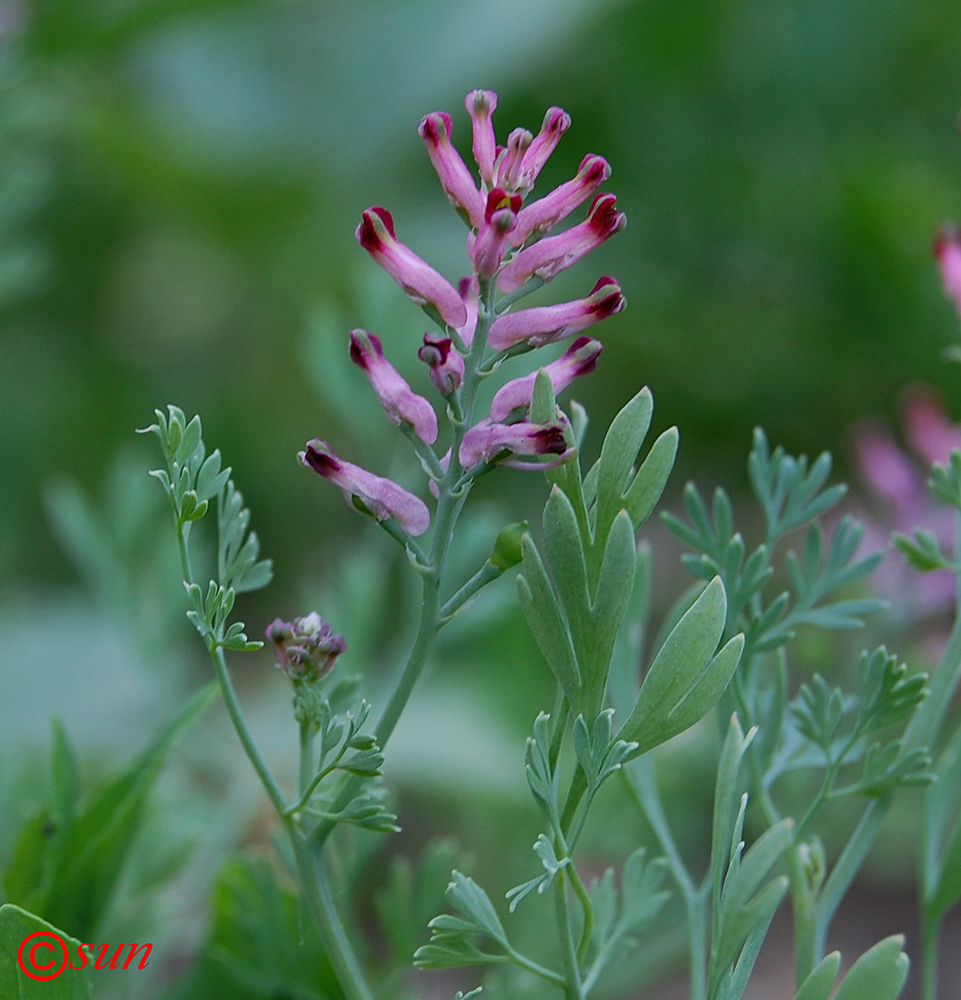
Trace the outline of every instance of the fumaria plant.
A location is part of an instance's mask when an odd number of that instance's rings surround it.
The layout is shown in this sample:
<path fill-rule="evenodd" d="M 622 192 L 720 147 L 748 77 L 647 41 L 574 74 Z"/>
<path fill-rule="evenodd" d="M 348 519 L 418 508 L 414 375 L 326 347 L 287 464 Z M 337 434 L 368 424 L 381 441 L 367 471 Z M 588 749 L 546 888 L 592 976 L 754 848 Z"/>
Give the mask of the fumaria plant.
<path fill-rule="evenodd" d="M 537 200 L 529 199 L 542 168 L 571 122 L 562 109 L 550 108 L 537 135 L 518 127 L 498 146 L 493 127 L 496 94 L 478 89 L 467 96 L 476 177 L 452 145 L 452 117 L 439 111 L 425 116 L 419 130 L 446 197 L 465 223 L 470 274 L 455 287 L 398 239 L 390 212 L 378 206 L 364 211 L 356 239 L 434 324 L 417 350 L 432 397 L 415 392 L 388 358 L 414 346 L 359 329 L 349 332 L 349 357 L 365 374 L 388 420 L 408 439 L 424 488 L 415 493 L 342 457 L 324 439 L 310 439 L 298 458 L 403 547 L 422 592 L 416 633 L 393 691 L 356 693 L 336 665 L 348 642 L 316 612 L 274 621 L 265 632 L 291 690 L 300 746 L 297 787 L 286 787 L 272 773 L 248 728 L 226 658 L 262 646 L 232 614 L 236 595 L 264 586 L 272 577 L 229 467 L 203 442 L 200 419 L 170 405 L 147 430 L 158 438 L 165 464 L 153 473 L 166 493 L 176 528 L 189 617 L 205 645 L 236 733 L 277 815 L 279 868 L 249 874 L 251 894 L 291 901 L 274 909 L 288 962 L 286 995 L 364 1000 L 404 994 L 404 959 L 422 969 L 461 968 L 471 997 L 485 985 L 492 995 L 584 998 L 610 991 L 632 950 L 642 947 L 671 895 L 684 917 L 691 1000 L 739 1000 L 777 909 L 791 907 L 797 1000 L 895 1000 L 909 972 L 902 936 L 885 938 L 840 972 L 841 955 L 828 951 L 831 925 L 896 796 L 921 787 L 920 865 L 924 996 L 936 997 L 939 923 L 961 894 L 961 730 L 948 709 L 961 671 L 961 622 L 929 679 L 882 646 L 853 657 L 845 687 L 833 662 L 800 679 L 793 667 L 796 637 L 806 630 L 850 630 L 883 606 L 867 588 L 882 553 L 863 554 L 861 525 L 833 514 L 845 487 L 830 483 L 831 457 L 791 457 L 756 430 L 747 468 L 762 536 L 748 542 L 722 489 L 707 500 L 693 483 L 683 490 L 683 515 L 664 515 L 693 579 L 653 635 L 648 626 L 654 580 L 649 549 L 636 538 L 658 503 L 674 462 L 679 436 L 673 427 L 646 446 L 654 400 L 646 387 L 626 403 L 606 431 L 599 456 L 587 461 L 581 450 L 588 415 L 576 402 L 561 408 L 556 398 L 597 363 L 603 345 L 586 332 L 626 306 L 619 282 L 604 276 L 578 301 L 518 308 L 520 302 L 625 227 L 613 194 L 597 192 L 611 172 L 603 156 L 587 155 L 574 177 Z M 521 766 L 539 814 L 528 878 L 497 901 L 468 873 L 450 871 L 445 910 L 429 921 L 430 938 L 412 953 L 385 958 L 353 918 L 352 885 L 342 886 L 340 838 L 351 827 L 389 836 L 399 828 L 383 783 L 390 774 L 390 740 L 445 627 L 480 591 L 507 572 L 515 576 L 520 608 L 556 682 L 556 696 L 533 721 Z M 701 870 L 684 860 L 654 773 L 658 747 L 696 725 L 713 735 L 714 796 L 709 858 Z M 506 523 L 471 576 L 452 578 L 448 556 L 478 479 L 503 468 L 543 474 L 548 492 L 540 525 Z M 599 791 L 610 782 L 623 810 L 635 810 L 651 837 L 598 878 L 585 875 L 581 842 Z M 34 879 L 5 884 L 9 900 L 77 935 L 74 911 L 53 907 L 38 862 Z M 947 554 L 924 528 L 896 542 L 917 569 L 961 571 L 961 548 Z M 961 517 L 961 453 L 932 470 L 932 493 Z M 938 248 L 948 288 L 961 304 L 961 239 L 946 233 Z M 530 375 L 514 372 L 479 409 L 480 389 L 536 350 L 544 358 Z M 415 909 L 409 885 L 384 933 L 387 941 L 411 941 L 399 928 Z M 215 568 L 193 544 L 195 527 L 216 517 Z M 823 836 L 827 816 L 845 816 L 841 843 Z M 285 865 L 296 878 L 296 899 L 278 889 Z M 591 198 L 586 218 L 561 231 L 557 227 Z M 59 858 L 65 873 L 76 860 L 61 844 Z M 40 851 L 34 827 L 22 849 Z"/>

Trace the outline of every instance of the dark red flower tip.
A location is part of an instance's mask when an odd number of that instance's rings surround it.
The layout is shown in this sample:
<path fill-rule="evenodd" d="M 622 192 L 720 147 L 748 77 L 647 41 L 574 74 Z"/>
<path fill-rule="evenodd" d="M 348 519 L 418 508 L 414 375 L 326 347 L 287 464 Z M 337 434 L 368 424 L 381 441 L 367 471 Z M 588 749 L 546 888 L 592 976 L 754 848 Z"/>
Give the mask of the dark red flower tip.
<path fill-rule="evenodd" d="M 535 432 L 533 436 L 538 443 L 538 452 L 542 454 L 562 454 L 567 448 L 564 432 L 560 427 L 543 427 Z"/>
<path fill-rule="evenodd" d="M 330 474 L 341 471 L 341 466 L 336 459 L 320 450 L 311 442 L 306 445 L 305 451 L 299 453 L 302 464 L 327 478 Z"/>
<path fill-rule="evenodd" d="M 519 194 L 509 194 L 504 188 L 496 187 L 488 193 L 485 211 L 485 221 L 490 222 L 494 212 L 507 207 L 515 214 L 520 211 L 523 199 Z"/>
<path fill-rule="evenodd" d="M 375 215 L 387 230 L 391 237 L 395 238 L 394 226 L 392 217 L 388 210 L 379 206 L 374 206 L 363 213 L 362 221 L 356 232 L 356 236 L 362 247 L 370 252 L 375 253 L 381 250 L 384 244 L 382 239 L 377 232 L 371 217 Z"/>
<path fill-rule="evenodd" d="M 449 139 L 452 133 L 452 118 L 445 112 L 433 112 L 423 118 L 417 130 L 423 139 L 429 142 L 435 147 L 439 145 L 443 138 Z M 446 135 L 441 137 L 439 125 L 443 126 Z"/>
<path fill-rule="evenodd" d="M 616 196 L 610 193 L 605 193 L 596 196 L 590 208 L 587 221 L 591 228 L 597 233 L 607 235 L 622 227 L 625 217 L 616 211 Z"/>

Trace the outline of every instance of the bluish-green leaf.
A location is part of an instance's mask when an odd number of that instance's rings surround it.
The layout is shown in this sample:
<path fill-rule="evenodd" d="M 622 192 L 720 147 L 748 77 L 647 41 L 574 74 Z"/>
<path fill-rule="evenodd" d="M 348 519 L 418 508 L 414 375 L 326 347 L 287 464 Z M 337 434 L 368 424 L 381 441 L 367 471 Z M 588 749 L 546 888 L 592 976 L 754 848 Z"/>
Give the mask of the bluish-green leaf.
<path fill-rule="evenodd" d="M 901 992 L 909 970 L 909 959 L 903 951 L 904 938 L 900 934 L 884 939 L 859 958 L 843 980 L 834 1000 L 895 1000 Z"/>
<path fill-rule="evenodd" d="M 518 576 L 518 590 L 521 607 L 532 633 L 548 663 L 569 700 L 577 701 L 581 685 L 581 678 L 567 626 L 562 616 L 552 587 L 536 547 L 528 535 L 522 541 L 524 574 Z"/>

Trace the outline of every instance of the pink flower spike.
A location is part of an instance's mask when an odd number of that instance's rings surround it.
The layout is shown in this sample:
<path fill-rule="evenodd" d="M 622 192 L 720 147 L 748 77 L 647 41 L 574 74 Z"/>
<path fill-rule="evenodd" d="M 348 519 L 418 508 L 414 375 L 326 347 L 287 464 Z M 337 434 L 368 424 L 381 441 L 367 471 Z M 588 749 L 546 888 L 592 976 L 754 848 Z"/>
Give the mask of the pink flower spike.
<path fill-rule="evenodd" d="M 457 328 L 467 323 L 467 311 L 457 291 L 435 270 L 403 244 L 396 240 L 392 217 L 386 209 L 376 206 L 363 212 L 363 220 L 355 234 L 360 243 L 413 301 L 420 305 L 432 305 L 447 325 Z"/>
<path fill-rule="evenodd" d="M 551 379 L 555 395 L 559 395 L 575 378 L 593 371 L 604 346 L 598 341 L 587 337 L 578 337 L 564 355 L 559 359 L 546 365 L 543 369 Z M 502 422 L 517 408 L 529 409 L 537 373 L 535 373 L 508 382 L 495 394 L 490 407 L 490 417 L 492 421 Z"/>
<path fill-rule="evenodd" d="M 378 522 L 394 517 L 410 536 L 419 536 L 429 528 L 430 518 L 428 508 L 421 500 L 392 481 L 369 472 L 338 457 L 326 442 L 314 438 L 298 456 L 302 464 L 328 479 L 340 488 L 347 503 L 352 507 L 356 497 Z"/>
<path fill-rule="evenodd" d="M 406 381 L 384 356 L 380 338 L 363 330 L 357 329 L 350 331 L 350 359 L 363 370 L 371 384 L 385 413 L 392 422 L 399 425 L 403 420 L 412 425 L 417 436 L 428 444 L 434 444 L 438 434 L 438 424 L 435 412 L 427 399 L 414 393 Z"/>
<path fill-rule="evenodd" d="M 485 202 L 484 197 L 475 185 L 470 172 L 451 142 L 451 117 L 443 112 L 435 112 L 422 119 L 418 130 L 425 142 L 429 156 L 449 201 L 466 219 L 473 228 L 478 229 L 483 223 Z"/>
<path fill-rule="evenodd" d="M 562 455 L 568 451 L 565 433 L 566 423 L 559 421 L 537 424 L 524 421 L 509 425 L 495 422 L 485 418 L 464 434 L 458 453 L 460 463 L 467 470 L 483 462 L 489 462 L 505 451 L 518 455 L 534 456 L 547 454 Z"/>
<path fill-rule="evenodd" d="M 497 186 L 513 190 L 518 186 L 517 179 L 524 156 L 533 141 L 531 133 L 525 129 L 519 128 L 511 132 L 508 138 L 506 150 L 496 163 L 494 181 Z"/>
<path fill-rule="evenodd" d="M 939 232 L 934 245 L 934 250 L 939 262 L 942 277 L 946 291 L 954 301 L 956 309 L 961 316 L 961 230 L 952 226 L 943 226 Z"/>
<path fill-rule="evenodd" d="M 603 194 L 596 197 L 585 221 L 558 235 L 547 237 L 520 252 L 517 257 L 500 272 L 498 284 L 502 292 L 509 293 L 517 289 L 529 278 L 535 275 L 548 282 L 561 271 L 569 267 L 626 226 L 626 215 L 616 211 L 616 197 L 612 194 Z"/>
<path fill-rule="evenodd" d="M 464 359 L 455 351 L 451 338 L 425 332 L 424 339 L 424 346 L 418 350 L 418 357 L 428 365 L 430 379 L 435 388 L 444 396 L 448 396 L 457 390 L 463 382 L 465 367 Z"/>
<path fill-rule="evenodd" d="M 547 111 L 539 134 L 535 137 L 524 155 L 518 174 L 516 186 L 524 190 L 533 189 L 537 176 L 556 147 L 563 133 L 570 127 L 571 121 L 570 116 L 560 108 L 552 107 Z"/>
<path fill-rule="evenodd" d="M 536 307 L 507 314 L 496 319 L 490 329 L 488 343 L 494 350 L 504 350 L 524 341 L 534 347 L 561 341 L 624 309 L 626 301 L 616 280 L 605 276 L 598 281 L 587 298 L 549 306 Z"/>
<path fill-rule="evenodd" d="M 520 211 L 517 223 L 508 238 L 512 246 L 520 246 L 533 232 L 548 233 L 555 225 L 583 203 L 595 191 L 598 186 L 609 178 L 611 172 L 607 161 L 601 156 L 590 154 L 582 160 L 577 174 L 573 179 L 560 185 L 543 198 L 526 206 Z"/>
<path fill-rule="evenodd" d="M 496 155 L 496 144 L 492 121 L 492 114 L 497 106 L 497 94 L 491 91 L 474 90 L 465 98 L 465 106 L 472 120 L 473 132 L 472 152 L 479 169 L 481 177 L 487 186 L 492 186 L 494 163 Z"/>

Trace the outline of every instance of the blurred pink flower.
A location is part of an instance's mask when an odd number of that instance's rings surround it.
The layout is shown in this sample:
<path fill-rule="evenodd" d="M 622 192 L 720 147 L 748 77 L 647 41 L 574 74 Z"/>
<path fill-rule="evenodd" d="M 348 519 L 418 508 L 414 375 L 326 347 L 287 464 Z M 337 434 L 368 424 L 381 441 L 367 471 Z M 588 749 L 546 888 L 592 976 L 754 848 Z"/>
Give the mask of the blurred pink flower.
<path fill-rule="evenodd" d="M 923 528 L 934 533 L 944 551 L 953 552 L 955 521 L 952 511 L 934 501 L 927 487 L 928 470 L 933 462 L 947 463 L 952 450 L 961 448 L 961 425 L 952 424 L 935 394 L 927 388 L 915 388 L 906 394 L 902 408 L 902 424 L 909 451 L 902 449 L 890 433 L 873 423 L 863 423 L 854 431 L 854 453 L 863 481 L 890 509 L 890 521 L 885 525 L 876 518 L 866 517 L 862 551 L 875 550 L 886 543 L 891 530 L 910 536 L 915 528 Z M 875 583 L 881 595 L 896 599 L 896 606 L 904 608 L 906 603 L 913 618 L 946 611 L 955 600 L 955 578 L 949 570 L 936 570 L 920 575 L 908 565 L 900 554 L 891 552 L 875 573 Z"/>

